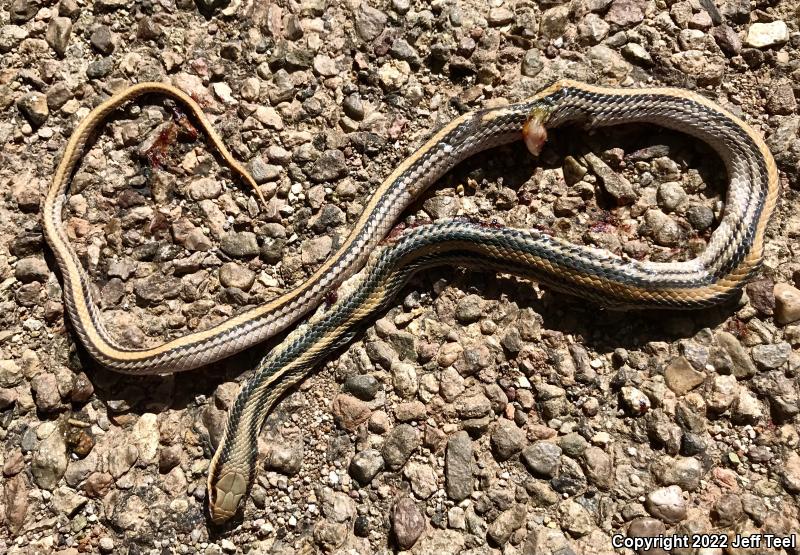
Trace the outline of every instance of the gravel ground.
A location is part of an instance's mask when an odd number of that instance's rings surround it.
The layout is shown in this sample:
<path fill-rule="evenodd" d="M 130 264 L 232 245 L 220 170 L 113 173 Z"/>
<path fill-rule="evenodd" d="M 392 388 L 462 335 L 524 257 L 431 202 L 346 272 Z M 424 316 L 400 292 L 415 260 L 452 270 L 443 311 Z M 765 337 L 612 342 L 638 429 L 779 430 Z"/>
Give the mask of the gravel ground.
<path fill-rule="evenodd" d="M 594 0 L 552 1 L 346 0 L 231 1 L 195 0 L 6 0 L 0 10 L 0 545 L 2 553 L 263 553 L 568 554 L 634 553 L 612 548 L 612 537 L 694 533 L 791 535 L 800 531 L 800 188 L 797 96 L 800 92 L 800 13 L 792 0 Z M 73 178 L 65 225 L 93 281 L 106 323 L 120 342 L 141 347 L 207 327 L 302 282 L 344 239 L 376 186 L 435 129 L 464 111 L 521 100 L 560 77 L 621 86 L 669 85 L 695 89 L 743 117 L 765 135 L 781 169 L 782 197 L 769 229 L 764 271 L 738 303 L 697 313 L 622 313 L 604 311 L 510 276 L 442 269 L 420 277 L 351 344 L 278 405 L 261 436 L 259 476 L 242 516 L 224 529 L 210 526 L 205 514 L 206 470 L 228 408 L 263 348 L 187 374 L 140 379 L 99 369 L 81 350 L 64 317 L 59 276 L 42 238 L 39 207 L 70 131 L 99 101 L 134 82 L 170 81 L 200 101 L 236 157 L 248 164 L 269 202 L 266 210 L 229 173 L 172 103 L 156 96 L 123 107 L 105 126 Z M 724 206 L 725 168 L 707 147 L 678 134 L 643 125 L 590 133 L 572 128 L 555 132 L 538 161 L 517 144 L 475 157 L 451 172 L 406 214 L 406 222 L 463 216 L 532 228 L 639 258 L 682 261 L 702 249 Z M 800 547 L 768 548 L 672 549 L 674 554 L 800 554 Z"/>

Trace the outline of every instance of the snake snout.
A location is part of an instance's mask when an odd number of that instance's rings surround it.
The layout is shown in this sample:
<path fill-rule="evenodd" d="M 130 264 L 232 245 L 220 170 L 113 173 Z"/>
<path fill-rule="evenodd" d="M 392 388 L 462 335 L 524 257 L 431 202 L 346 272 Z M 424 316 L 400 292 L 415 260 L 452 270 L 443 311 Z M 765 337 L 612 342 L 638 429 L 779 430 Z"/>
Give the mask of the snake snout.
<path fill-rule="evenodd" d="M 243 498 L 247 491 L 247 480 L 245 476 L 238 472 L 229 471 L 221 474 L 216 483 L 212 484 L 209 493 L 209 510 L 212 521 L 216 524 L 222 524 L 231 518 L 237 513 L 241 499 Z"/>

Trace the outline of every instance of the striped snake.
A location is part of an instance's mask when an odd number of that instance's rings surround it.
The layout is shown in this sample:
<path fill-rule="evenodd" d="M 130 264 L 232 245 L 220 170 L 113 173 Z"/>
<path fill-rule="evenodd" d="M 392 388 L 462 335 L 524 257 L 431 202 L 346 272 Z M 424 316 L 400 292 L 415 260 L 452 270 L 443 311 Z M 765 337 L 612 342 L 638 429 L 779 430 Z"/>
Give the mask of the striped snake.
<path fill-rule="evenodd" d="M 258 435 L 265 418 L 281 396 L 335 350 L 349 342 L 367 316 L 383 309 L 414 273 L 433 266 L 460 265 L 484 268 L 531 277 L 556 289 L 616 307 L 696 308 L 716 304 L 735 294 L 757 270 L 762 258 L 766 226 L 775 206 L 779 187 L 776 165 L 762 138 L 740 119 L 698 94 L 673 88 L 618 89 L 598 87 L 571 81 L 559 81 L 525 102 L 463 114 L 437 132 L 378 187 L 344 243 L 306 282 L 265 304 L 242 312 L 206 330 L 188 334 L 155 347 L 136 349 L 124 347 L 107 332 L 91 293 L 90 281 L 62 227 L 62 211 L 70 179 L 90 137 L 112 111 L 129 100 L 150 92 L 170 96 L 189 109 L 227 164 L 261 195 L 250 173 L 232 157 L 194 99 L 174 87 L 160 83 L 142 83 L 119 92 L 94 109 L 73 131 L 43 206 L 45 234 L 63 276 L 65 306 L 77 336 L 94 359 L 112 370 L 132 374 L 154 374 L 184 371 L 217 361 L 272 337 L 318 306 L 326 294 L 364 267 L 337 296 L 340 300 L 291 333 L 260 362 L 251 380 L 243 387 L 229 413 L 226 428 L 208 470 L 209 511 L 213 522 L 221 523 L 235 515 L 255 478 Z M 591 247 L 573 244 L 534 230 L 522 230 L 457 221 L 439 222 L 415 228 L 384 244 L 380 244 L 403 211 L 433 183 L 456 164 L 481 150 L 523 139 L 535 155 L 546 138 L 546 129 L 573 123 L 593 128 L 631 122 L 648 122 L 687 133 L 711 145 L 724 161 L 730 181 L 724 212 L 705 249 L 695 260 L 664 263 L 636 260 Z"/>

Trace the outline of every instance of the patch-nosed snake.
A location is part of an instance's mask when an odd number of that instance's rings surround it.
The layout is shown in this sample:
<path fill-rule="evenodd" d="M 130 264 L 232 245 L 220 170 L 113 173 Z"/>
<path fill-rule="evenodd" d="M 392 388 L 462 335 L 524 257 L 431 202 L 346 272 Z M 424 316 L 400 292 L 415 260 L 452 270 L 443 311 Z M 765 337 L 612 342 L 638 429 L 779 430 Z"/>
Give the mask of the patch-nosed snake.
<path fill-rule="evenodd" d="M 291 333 L 260 362 L 254 375 L 242 389 L 230 411 L 226 428 L 208 471 L 209 515 L 219 524 L 237 513 L 256 476 L 257 436 L 269 412 L 287 390 L 310 373 L 328 355 L 351 340 L 362 321 L 386 305 L 414 273 L 433 266 L 462 264 L 532 277 L 556 289 L 613 306 L 687 308 L 710 306 L 732 296 L 760 268 L 767 224 L 775 206 L 779 188 L 777 167 L 763 139 L 745 122 L 698 94 L 674 88 L 617 89 L 599 87 L 571 81 L 559 81 L 525 102 L 466 113 L 439 130 L 387 178 L 372 195 L 345 242 L 307 281 L 261 306 L 244 311 L 212 327 L 148 348 L 130 349 L 117 342 L 103 325 L 99 308 L 93 300 L 89 278 L 63 228 L 62 213 L 72 175 L 91 136 L 115 109 L 129 100 L 151 92 L 174 98 L 190 111 L 228 165 L 261 195 L 251 175 L 231 155 L 199 106 L 189 95 L 166 83 L 142 83 L 123 90 L 93 109 L 72 133 L 45 200 L 43 211 L 44 232 L 62 273 L 65 307 L 78 338 L 94 359 L 112 370 L 132 374 L 159 374 L 189 370 L 217 361 L 273 337 L 318 306 L 326 295 L 363 267 L 336 302 Z M 591 247 L 570 243 L 535 230 L 523 230 L 459 221 L 432 223 L 411 229 L 386 244 L 381 243 L 403 211 L 435 181 L 461 161 L 478 152 L 522 138 L 535 154 L 546 138 L 546 129 L 574 122 L 590 128 L 644 121 L 687 133 L 713 146 L 725 164 L 730 183 L 722 216 L 704 251 L 690 261 L 662 263 L 636 260 Z"/>

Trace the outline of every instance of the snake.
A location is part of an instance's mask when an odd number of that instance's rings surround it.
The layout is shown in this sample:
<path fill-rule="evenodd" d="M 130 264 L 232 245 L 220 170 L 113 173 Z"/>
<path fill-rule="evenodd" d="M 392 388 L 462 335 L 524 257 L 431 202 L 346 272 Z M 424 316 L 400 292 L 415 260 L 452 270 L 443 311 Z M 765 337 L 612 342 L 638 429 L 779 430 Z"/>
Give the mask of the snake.
<path fill-rule="evenodd" d="M 280 333 L 316 308 L 316 314 L 291 332 L 261 360 L 229 409 L 227 422 L 208 468 L 207 492 L 209 516 L 214 523 L 223 524 L 239 512 L 257 476 L 257 438 L 266 419 L 282 396 L 335 352 L 347 345 L 371 316 L 385 308 L 414 274 L 435 266 L 461 266 L 487 269 L 533 279 L 551 288 L 614 308 L 657 308 L 690 309 L 708 307 L 734 297 L 761 268 L 767 226 L 779 194 L 779 175 L 774 159 L 760 134 L 737 116 L 701 94 L 675 87 L 614 88 L 561 79 L 524 101 L 463 113 L 435 132 L 376 188 L 344 242 L 305 282 L 263 304 L 245 310 L 218 324 L 154 346 L 131 348 L 114 339 L 104 325 L 91 288 L 90 279 L 65 232 L 62 219 L 71 177 L 92 136 L 112 112 L 131 100 L 150 93 L 171 97 L 189 111 L 228 166 L 265 201 L 249 171 L 233 157 L 194 98 L 168 83 L 139 83 L 116 93 L 93 109 L 73 130 L 43 204 L 43 229 L 62 276 L 64 305 L 76 336 L 94 360 L 113 371 L 131 374 L 164 374 L 194 369 L 236 354 Z M 443 220 L 412 227 L 393 237 L 391 232 L 402 213 L 444 174 L 465 159 L 487 149 L 521 140 L 537 155 L 547 137 L 547 130 L 571 124 L 593 129 L 628 123 L 653 124 L 681 132 L 711 146 L 723 162 L 729 179 L 725 205 L 703 251 L 690 260 L 662 262 L 634 258 L 567 241 L 537 229 L 520 229 L 460 219 Z M 338 299 L 328 306 L 322 302 L 334 290 Z"/>

